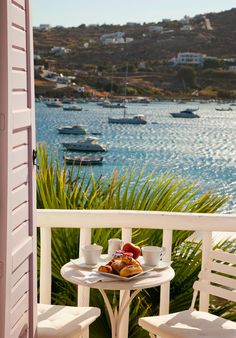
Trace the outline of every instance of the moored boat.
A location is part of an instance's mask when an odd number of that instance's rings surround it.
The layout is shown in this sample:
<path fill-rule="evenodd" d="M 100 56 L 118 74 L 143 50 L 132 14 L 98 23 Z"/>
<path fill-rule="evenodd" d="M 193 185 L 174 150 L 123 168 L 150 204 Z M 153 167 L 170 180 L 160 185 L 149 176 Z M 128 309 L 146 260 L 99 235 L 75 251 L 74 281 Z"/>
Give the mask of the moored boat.
<path fill-rule="evenodd" d="M 57 99 L 53 99 L 55 100 L 50 100 L 45 102 L 46 106 L 50 108 L 59 108 L 63 106 L 63 105 L 61 101 Z"/>
<path fill-rule="evenodd" d="M 188 109 L 186 110 L 184 110 L 179 112 L 173 113 L 169 113 L 173 116 L 171 117 L 178 118 L 197 118 L 201 117 L 192 111 Z"/>
<path fill-rule="evenodd" d="M 147 123 L 147 122 L 144 115 L 143 114 L 139 114 L 129 118 L 130 117 L 124 117 L 126 116 L 119 118 L 108 118 L 108 123 L 119 124 L 133 124 L 138 125 L 142 124 L 142 125 Z"/>
<path fill-rule="evenodd" d="M 218 111 L 232 111 L 234 110 L 230 107 L 216 107 L 215 110 Z"/>
<path fill-rule="evenodd" d="M 73 126 L 66 126 L 59 128 L 58 127 L 58 132 L 61 134 L 71 134 L 80 135 L 84 135 L 86 134 L 86 130 L 81 126 L 79 125 L 75 125 Z"/>
<path fill-rule="evenodd" d="M 62 143 L 64 147 L 68 150 L 73 151 L 92 152 L 103 152 L 107 150 L 105 146 L 101 145 L 96 143 L 97 138 L 88 137 L 88 138 L 74 142 L 66 142 Z"/>
<path fill-rule="evenodd" d="M 76 105 L 69 105 L 67 106 L 63 106 L 63 110 L 68 111 L 82 111 L 82 108 Z"/>
<path fill-rule="evenodd" d="M 67 164 L 74 165 L 99 165 L 103 164 L 103 157 L 99 156 L 95 157 L 89 156 L 76 156 L 72 157 L 68 156 L 64 156 L 64 159 Z"/>

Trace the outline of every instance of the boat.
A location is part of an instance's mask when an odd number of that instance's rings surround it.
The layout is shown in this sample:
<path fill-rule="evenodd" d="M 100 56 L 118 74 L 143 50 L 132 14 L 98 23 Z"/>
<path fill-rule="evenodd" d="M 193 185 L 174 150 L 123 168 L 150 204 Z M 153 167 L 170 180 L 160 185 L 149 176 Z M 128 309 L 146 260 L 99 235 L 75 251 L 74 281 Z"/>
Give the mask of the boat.
<path fill-rule="evenodd" d="M 68 156 L 64 156 L 64 161 L 65 159 L 66 164 L 75 165 L 102 165 L 103 163 L 103 157 L 99 156 L 101 157 L 82 156 L 76 156 L 72 157 Z"/>
<path fill-rule="evenodd" d="M 126 108 L 128 107 L 124 104 L 126 103 L 113 103 L 109 101 L 107 101 L 103 103 L 102 106 L 104 108 L 109 108 L 113 109 L 120 108 Z"/>
<path fill-rule="evenodd" d="M 197 118 L 201 117 L 192 111 L 187 109 L 188 110 L 184 110 L 179 112 L 173 113 L 169 113 L 175 118 Z"/>
<path fill-rule="evenodd" d="M 72 126 L 66 126 L 59 128 L 58 127 L 58 132 L 61 134 L 69 134 L 82 135 L 86 134 L 86 130 L 81 126 L 79 125 L 76 125 Z"/>
<path fill-rule="evenodd" d="M 138 125 L 142 124 L 142 125 L 147 123 L 147 122 L 144 115 L 142 114 L 135 115 L 132 117 L 127 117 L 126 114 L 126 106 L 124 105 L 123 117 L 119 118 L 114 118 L 108 117 L 108 123 L 119 124 L 133 124 Z M 126 68 L 125 83 L 125 97 L 126 99 L 127 87 L 128 65 L 128 63 Z"/>
<path fill-rule="evenodd" d="M 144 115 L 142 114 L 136 115 L 132 117 L 125 117 L 125 113 L 123 118 L 108 118 L 108 123 L 119 124 L 133 124 L 138 125 L 142 124 L 142 125 L 147 123 L 147 122 Z"/>
<path fill-rule="evenodd" d="M 52 108 L 59 108 L 63 106 L 62 102 L 60 100 L 56 99 L 52 100 L 50 100 L 45 102 L 46 106 Z"/>
<path fill-rule="evenodd" d="M 68 111 L 82 111 L 82 108 L 76 105 L 69 105 L 67 106 L 63 106 L 63 110 Z"/>
<path fill-rule="evenodd" d="M 96 143 L 97 138 L 88 137 L 88 138 L 74 142 L 68 142 L 62 143 L 64 147 L 68 150 L 73 151 L 92 152 L 103 152 L 107 150 L 105 146 L 101 145 Z"/>
<path fill-rule="evenodd" d="M 234 110 L 230 107 L 225 108 L 223 107 L 216 107 L 215 110 L 218 111 L 232 111 Z"/>

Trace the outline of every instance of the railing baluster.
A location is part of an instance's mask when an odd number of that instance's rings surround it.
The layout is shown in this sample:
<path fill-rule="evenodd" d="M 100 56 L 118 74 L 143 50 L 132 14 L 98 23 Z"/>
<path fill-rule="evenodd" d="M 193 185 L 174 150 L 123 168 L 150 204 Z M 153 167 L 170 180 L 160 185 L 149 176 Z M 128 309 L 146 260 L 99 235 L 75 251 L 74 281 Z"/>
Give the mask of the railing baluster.
<path fill-rule="evenodd" d="M 77 301 L 78 306 L 89 306 L 90 293 L 90 289 L 88 287 L 78 286 Z M 82 248 L 84 245 L 88 245 L 91 244 L 91 228 L 81 228 L 80 231 L 79 257 L 82 257 Z"/>
<path fill-rule="evenodd" d="M 204 230 L 203 234 L 202 247 L 202 255 L 201 270 L 204 270 L 206 267 L 207 262 L 210 251 L 212 247 L 212 232 L 205 232 Z M 205 292 L 201 291 L 200 290 L 199 306 L 199 310 L 202 311 L 208 312 L 209 302 L 209 294 Z"/>
<path fill-rule="evenodd" d="M 169 312 L 170 292 L 170 282 L 168 282 L 160 286 L 160 309 L 159 314 L 161 315 L 168 314 Z M 172 234 L 173 234 L 172 230 L 163 230 L 163 235 L 162 246 L 166 248 L 166 252 L 164 256 L 164 259 L 168 261 L 172 260 L 171 259 L 172 245 Z"/>
<path fill-rule="evenodd" d="M 51 228 L 47 228 L 41 227 L 40 230 L 40 303 L 47 304 L 51 304 L 51 281 L 52 277 L 51 272 Z"/>
<path fill-rule="evenodd" d="M 120 327 L 118 335 L 118 338 L 128 337 L 129 325 L 129 309 L 130 308 L 126 309 L 123 316 L 121 320 Z M 132 240 L 132 229 L 128 228 L 122 228 L 122 240 L 124 243 L 133 241 Z M 120 305 L 124 297 L 129 298 L 130 296 L 130 292 L 120 291 Z"/>

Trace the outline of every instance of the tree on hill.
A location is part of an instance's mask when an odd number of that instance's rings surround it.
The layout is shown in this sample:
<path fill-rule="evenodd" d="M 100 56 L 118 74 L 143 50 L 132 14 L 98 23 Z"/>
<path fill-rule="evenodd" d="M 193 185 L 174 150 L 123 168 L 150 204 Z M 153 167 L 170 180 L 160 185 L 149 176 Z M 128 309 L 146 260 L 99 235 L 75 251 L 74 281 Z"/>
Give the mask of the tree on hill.
<path fill-rule="evenodd" d="M 182 81 L 184 89 L 188 88 L 192 88 L 196 87 L 196 73 L 194 69 L 192 67 L 188 66 L 183 66 L 179 68 L 177 75 L 178 79 Z"/>

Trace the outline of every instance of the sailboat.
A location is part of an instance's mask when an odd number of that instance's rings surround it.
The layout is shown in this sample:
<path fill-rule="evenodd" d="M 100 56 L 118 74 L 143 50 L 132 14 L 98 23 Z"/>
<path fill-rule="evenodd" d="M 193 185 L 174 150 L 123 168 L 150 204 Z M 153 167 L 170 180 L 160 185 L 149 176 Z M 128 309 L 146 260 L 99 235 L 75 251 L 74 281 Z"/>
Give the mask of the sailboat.
<path fill-rule="evenodd" d="M 124 104 L 123 117 L 119 118 L 114 118 L 108 117 L 108 123 L 119 124 L 136 124 L 134 125 L 146 124 L 147 122 L 144 115 L 142 114 L 135 115 L 132 117 L 127 117 L 126 114 L 126 108 L 127 108 Z M 127 91 L 127 86 L 128 68 L 128 63 L 126 67 L 125 84 L 125 97 L 126 99 Z"/>

